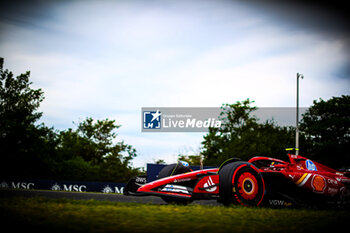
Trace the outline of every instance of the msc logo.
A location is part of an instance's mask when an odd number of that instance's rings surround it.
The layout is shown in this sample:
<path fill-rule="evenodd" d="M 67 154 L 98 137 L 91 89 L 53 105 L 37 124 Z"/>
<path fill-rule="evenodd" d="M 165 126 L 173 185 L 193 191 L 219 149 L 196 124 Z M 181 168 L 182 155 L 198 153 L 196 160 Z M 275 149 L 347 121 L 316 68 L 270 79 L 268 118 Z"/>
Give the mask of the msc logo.
<path fill-rule="evenodd" d="M 161 115 L 162 113 L 158 110 L 156 111 L 144 111 L 143 114 L 143 128 L 146 129 L 160 129 L 161 127 Z"/>

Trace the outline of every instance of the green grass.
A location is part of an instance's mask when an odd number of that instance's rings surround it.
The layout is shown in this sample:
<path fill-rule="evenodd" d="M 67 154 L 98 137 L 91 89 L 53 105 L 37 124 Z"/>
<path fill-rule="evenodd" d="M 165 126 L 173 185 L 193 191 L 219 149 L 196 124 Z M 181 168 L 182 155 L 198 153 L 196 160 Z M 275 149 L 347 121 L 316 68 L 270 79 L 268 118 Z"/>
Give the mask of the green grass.
<path fill-rule="evenodd" d="M 10 198 L 0 197 L 0 219 L 3 228 L 7 226 L 14 230 L 24 229 L 45 232 L 153 232 L 204 232 L 302 232 L 323 232 L 343 229 L 347 229 L 350 213 L 344 210 L 326 210 L 292 209 L 249 208 L 237 206 L 230 207 L 193 205 L 185 206 L 108 202 L 91 200 L 86 201 L 63 199 L 32 198 L 16 197 Z"/>

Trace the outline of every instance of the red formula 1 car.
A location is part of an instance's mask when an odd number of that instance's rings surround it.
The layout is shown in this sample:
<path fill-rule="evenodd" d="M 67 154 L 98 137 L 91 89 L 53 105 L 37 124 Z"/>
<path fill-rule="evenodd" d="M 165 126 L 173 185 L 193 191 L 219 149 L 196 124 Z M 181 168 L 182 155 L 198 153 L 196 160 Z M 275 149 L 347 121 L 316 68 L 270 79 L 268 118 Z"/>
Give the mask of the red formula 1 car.
<path fill-rule="evenodd" d="M 349 203 L 350 183 L 350 171 L 337 171 L 321 164 L 298 155 L 288 154 L 290 163 L 278 159 L 266 157 L 253 157 L 247 162 L 236 159 L 231 159 L 223 163 L 220 168 L 192 171 L 189 167 L 182 164 L 181 162 L 164 167 L 159 173 L 158 180 L 148 183 L 145 177 L 135 177 L 130 180 L 124 189 L 124 195 L 154 195 L 159 196 L 168 203 L 186 204 L 194 200 L 207 199 L 217 199 L 217 201 L 225 205 L 234 204 L 240 204 L 246 206 L 286 206 L 325 205 L 330 204 L 337 205 L 345 205 Z"/>

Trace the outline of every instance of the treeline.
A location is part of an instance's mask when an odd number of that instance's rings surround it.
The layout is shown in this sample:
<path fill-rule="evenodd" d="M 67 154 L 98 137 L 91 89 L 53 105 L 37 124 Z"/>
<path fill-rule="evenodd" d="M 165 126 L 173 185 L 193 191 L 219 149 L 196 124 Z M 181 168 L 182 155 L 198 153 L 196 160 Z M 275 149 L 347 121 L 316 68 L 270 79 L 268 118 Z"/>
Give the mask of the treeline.
<path fill-rule="evenodd" d="M 268 120 L 264 122 L 260 122 L 258 118 L 254 116 L 254 111 L 258 108 L 253 106 L 254 102 L 248 99 L 243 101 L 239 101 L 233 104 L 223 104 L 221 108 L 222 110 L 219 118 L 223 122 L 221 128 L 209 128 L 209 132 L 204 136 L 201 151 L 190 155 L 179 154 L 178 158 L 193 165 L 218 166 L 227 159 L 234 158 L 239 158 L 243 160 L 248 160 L 255 156 L 264 156 L 277 158 L 288 161 L 286 148 L 295 148 L 295 127 L 291 126 L 286 126 L 282 127 L 278 125 L 272 120 Z M 322 100 L 315 100 L 303 115 L 299 125 L 300 134 L 299 147 L 299 154 L 303 156 L 321 163 L 336 169 L 344 168 L 350 168 L 350 96 L 344 95 L 340 97 L 334 97 L 326 101 Z M 157 163 L 164 163 L 164 161 L 158 159 Z"/>
<path fill-rule="evenodd" d="M 221 128 L 210 128 L 209 133 L 204 137 L 202 154 L 206 165 L 217 165 L 230 158 L 235 157 L 247 160 L 254 156 L 265 156 L 279 158 L 283 160 L 287 160 L 285 148 L 293 148 L 295 144 L 295 127 L 281 127 L 271 120 L 260 124 L 253 113 L 256 107 L 252 106 L 253 102 L 248 99 L 234 104 L 223 104 L 222 109 L 221 118 L 224 123 Z M 300 139 L 299 154 L 337 169 L 344 167 L 350 167 L 350 96 L 344 96 L 338 97 L 334 97 L 327 101 L 322 100 L 314 101 L 313 105 L 304 113 L 300 124 Z"/>
<path fill-rule="evenodd" d="M 98 181 L 123 182 L 140 171 L 132 168 L 130 163 L 137 154 L 135 149 L 122 141 L 116 143 L 117 135 L 116 131 L 120 127 L 113 119 L 95 120 L 89 117 L 76 125 L 75 129 L 71 128 L 61 131 L 50 128 L 42 124 L 35 124 L 43 114 L 37 111 L 45 96 L 41 89 L 31 89 L 30 71 L 15 77 L 9 70 L 3 68 L 3 58 L 0 59 L 0 158 L 0 178 L 17 178 L 48 179 Z"/>

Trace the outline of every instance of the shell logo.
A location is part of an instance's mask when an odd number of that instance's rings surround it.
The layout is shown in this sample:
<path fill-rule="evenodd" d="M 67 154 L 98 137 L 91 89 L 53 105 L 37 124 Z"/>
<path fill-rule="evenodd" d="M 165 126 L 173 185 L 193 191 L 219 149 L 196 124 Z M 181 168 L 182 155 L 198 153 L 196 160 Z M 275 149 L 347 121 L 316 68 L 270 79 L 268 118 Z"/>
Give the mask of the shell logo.
<path fill-rule="evenodd" d="M 314 192 L 324 192 L 326 185 L 326 181 L 324 177 L 319 175 L 315 175 L 313 178 L 311 183 L 314 190 Z"/>

